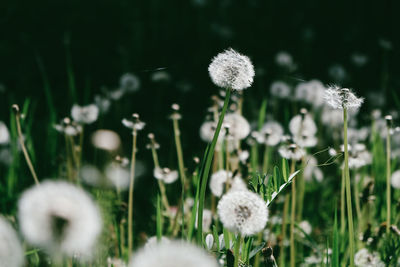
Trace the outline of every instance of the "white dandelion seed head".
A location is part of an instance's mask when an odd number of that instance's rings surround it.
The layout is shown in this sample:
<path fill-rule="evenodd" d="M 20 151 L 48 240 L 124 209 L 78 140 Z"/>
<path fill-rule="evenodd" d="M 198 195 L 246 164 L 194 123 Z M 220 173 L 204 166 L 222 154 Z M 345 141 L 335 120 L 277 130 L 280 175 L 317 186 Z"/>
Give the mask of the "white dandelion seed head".
<path fill-rule="evenodd" d="M 153 172 L 154 177 L 159 180 L 162 180 L 164 183 L 169 184 L 173 183 L 174 182 L 178 179 L 179 175 L 177 170 L 171 170 L 168 168 L 164 168 L 156 167 Z"/>
<path fill-rule="evenodd" d="M 224 189 L 225 183 L 232 178 L 232 173 L 225 170 L 219 170 L 211 175 L 210 182 L 209 186 L 212 194 L 218 197 L 221 197 L 223 193 Z"/>
<path fill-rule="evenodd" d="M 139 115 L 135 113 L 135 114 L 132 115 L 133 119 L 134 120 L 125 119 L 125 117 L 122 121 L 122 124 L 126 127 L 133 130 L 139 131 L 144 129 L 145 125 L 145 123 L 139 120 Z"/>
<path fill-rule="evenodd" d="M 238 233 L 238 232 L 245 236 L 251 236 L 263 230 L 268 220 L 268 210 L 265 201 L 257 194 L 247 190 L 230 191 L 224 195 L 219 202 L 217 208 L 219 217 L 224 227 L 233 232 Z"/>
<path fill-rule="evenodd" d="M 0 122 L 0 145 L 8 144 L 10 141 L 10 134 L 8 129 L 5 123 L 1 121 Z"/>
<path fill-rule="evenodd" d="M 304 220 L 299 223 L 299 227 L 303 230 L 298 232 L 300 233 L 299 234 L 299 235 L 304 238 L 305 236 L 304 234 L 305 232 L 308 235 L 310 235 L 312 231 L 312 226 L 308 221 Z M 301 232 L 304 231 L 304 232 L 303 234 L 303 232 Z"/>
<path fill-rule="evenodd" d="M 158 242 L 157 237 L 158 236 L 153 236 L 149 238 L 148 238 L 144 246 L 145 249 L 154 249 L 157 245 L 158 244 L 162 243 L 164 244 L 168 244 L 172 241 L 168 238 L 163 236 L 161 236 L 161 238 Z"/>
<path fill-rule="evenodd" d="M 117 258 L 113 258 L 109 257 L 107 259 L 107 267 L 125 267 L 127 266 L 125 262 L 121 259 Z"/>
<path fill-rule="evenodd" d="M 229 192 L 238 191 L 247 191 L 247 186 L 245 182 L 244 183 L 243 179 L 238 175 L 233 178 Z"/>
<path fill-rule="evenodd" d="M 202 124 L 200 128 L 200 138 L 205 142 L 211 142 L 214 136 L 216 128 L 216 123 L 212 121 L 207 121 Z M 222 126 L 218 137 L 217 142 L 220 143 L 224 140 L 224 137 L 226 132 L 224 128 Z"/>
<path fill-rule="evenodd" d="M 120 89 L 126 92 L 134 92 L 138 91 L 140 86 L 140 82 L 139 78 L 135 75 L 130 73 L 124 73 L 120 78 Z"/>
<path fill-rule="evenodd" d="M 292 118 L 289 123 L 289 129 L 292 135 L 295 136 L 312 136 L 316 134 L 317 132 L 317 127 L 315 122 L 311 115 L 308 113 L 304 115 L 297 115 Z"/>
<path fill-rule="evenodd" d="M 242 150 L 238 152 L 238 156 L 240 161 L 242 164 L 246 164 L 246 163 L 250 156 L 250 154 L 248 150 Z"/>
<path fill-rule="evenodd" d="M 359 129 L 358 129 L 350 127 L 348 129 L 347 135 L 349 144 L 350 143 L 357 143 L 361 141 L 366 141 L 370 133 L 370 129 L 367 127 L 363 127 Z"/>
<path fill-rule="evenodd" d="M 306 155 L 305 150 L 298 146 L 294 144 L 286 144 L 281 146 L 280 146 L 278 150 L 279 153 L 283 158 L 290 159 L 298 161 L 299 160 L 304 156 Z"/>
<path fill-rule="evenodd" d="M 368 165 L 372 163 L 372 155 L 367 149 L 365 145 L 365 144 L 360 143 L 356 143 L 348 146 L 349 154 L 349 168 L 354 169 L 358 169 L 364 166 Z M 342 151 L 344 151 L 344 145 L 341 146 Z"/>
<path fill-rule="evenodd" d="M 304 179 L 309 182 L 314 178 L 317 182 L 321 182 L 323 179 L 323 174 L 320 168 L 316 166 L 318 165 L 318 163 L 316 158 L 313 156 L 307 156 L 306 161 L 307 164 L 306 165 L 303 172 Z"/>
<path fill-rule="evenodd" d="M 103 129 L 99 129 L 101 130 L 97 130 L 92 134 L 91 139 L 93 146 L 99 149 L 110 151 L 114 151 L 118 149 L 121 145 L 121 141 L 119 136 L 116 132 L 109 130 Z"/>
<path fill-rule="evenodd" d="M 203 232 L 208 232 L 210 231 L 210 227 L 212 222 L 212 211 L 207 209 L 204 209 L 203 211 L 203 215 L 202 222 Z M 195 226 L 196 230 L 198 226 L 198 212 L 196 215 Z"/>
<path fill-rule="evenodd" d="M 90 124 L 96 121 L 98 117 L 99 113 L 99 109 L 95 104 L 91 104 L 86 106 L 80 106 L 76 104 L 74 104 L 71 110 L 71 116 L 75 122 L 82 124 Z"/>
<path fill-rule="evenodd" d="M 85 164 L 80 168 L 79 173 L 79 175 L 83 182 L 88 185 L 98 187 L 96 186 L 101 186 L 104 182 L 103 176 L 101 172 L 96 166 L 89 164 Z"/>
<path fill-rule="evenodd" d="M 392 187 L 396 189 L 400 189 L 400 170 L 398 170 L 394 172 L 393 173 L 391 177 L 391 183 Z"/>
<path fill-rule="evenodd" d="M 60 124 L 56 124 L 53 126 L 55 130 L 63 134 L 70 136 L 75 136 L 81 133 L 82 131 L 82 126 L 72 121 L 68 118 L 64 118 L 61 122 Z"/>
<path fill-rule="evenodd" d="M 308 148 L 316 146 L 318 141 L 317 137 L 312 135 L 313 136 L 302 135 L 304 136 L 295 136 L 293 137 L 293 141 L 299 146 L 303 148 Z"/>
<path fill-rule="evenodd" d="M 262 138 L 263 138 L 262 142 L 269 146 L 276 146 L 282 139 L 283 134 L 284 132 L 282 127 L 281 124 L 275 121 L 268 121 L 268 122 L 264 124 L 261 130 Z"/>
<path fill-rule="evenodd" d="M 205 267 L 219 267 L 217 260 L 210 255 L 204 250 L 190 243 L 179 241 L 172 241 L 169 243 L 159 243 L 150 249 L 142 248 L 133 255 L 129 265 L 131 267 Z"/>
<path fill-rule="evenodd" d="M 376 252 L 370 252 L 365 248 L 358 250 L 354 256 L 354 260 L 355 266 L 360 267 L 384 267 L 385 265 L 381 260 L 378 253 Z"/>
<path fill-rule="evenodd" d="M 295 68 L 295 64 L 292 55 L 285 51 L 281 51 L 277 53 L 275 57 L 275 62 L 278 66 L 290 69 L 294 69 Z"/>
<path fill-rule="evenodd" d="M 129 188 L 130 180 L 130 173 L 129 169 L 121 164 L 113 163 L 109 163 L 106 167 L 104 171 L 105 177 L 107 179 L 107 183 L 113 187 L 118 190 L 126 190 Z M 136 162 L 135 167 L 135 178 L 139 177 L 138 173 L 140 170 L 138 162 Z"/>
<path fill-rule="evenodd" d="M 318 80 L 311 80 L 311 81 L 299 83 L 296 87 L 295 90 L 295 99 L 301 101 L 302 101 L 311 105 L 315 108 L 321 107 L 324 103 L 325 86 L 324 86 L 322 82 Z"/>
<path fill-rule="evenodd" d="M 272 83 L 270 87 L 270 92 L 272 96 L 283 99 L 288 98 L 291 96 L 291 87 L 286 83 L 282 81 L 276 81 Z"/>
<path fill-rule="evenodd" d="M 19 267 L 23 266 L 24 260 L 24 252 L 20 241 L 16 232 L 9 222 L 4 218 L 0 215 L 0 267 Z"/>
<path fill-rule="evenodd" d="M 230 113 L 225 116 L 224 121 L 225 125 L 229 125 L 229 135 L 231 135 L 234 140 L 241 140 L 247 137 L 250 133 L 250 125 L 248 121 L 242 116 L 236 113 Z"/>
<path fill-rule="evenodd" d="M 90 258 L 98 237 L 102 228 L 102 221 L 99 209 L 88 193 L 77 187 L 69 183 L 61 181 L 45 181 L 40 184 L 29 189 L 24 192 L 18 202 L 18 215 L 20 224 L 20 228 L 25 240 L 35 246 L 41 247 L 51 254 L 56 255 L 63 254 L 71 257 L 77 255 L 83 260 Z"/>
<path fill-rule="evenodd" d="M 208 68 L 209 74 L 214 84 L 222 88 L 228 88 L 234 90 L 242 90 L 251 86 L 253 82 L 254 74 L 255 76 L 254 68 L 252 63 L 248 57 L 241 54 L 230 48 L 219 54 L 213 58 L 211 63 Z"/>
<path fill-rule="evenodd" d="M 326 103 L 330 106 L 335 109 L 341 109 L 345 108 L 351 110 L 360 108 L 364 100 L 363 98 L 358 98 L 350 89 L 346 88 L 341 88 L 336 85 L 331 86 L 325 90 L 325 94 L 324 98 Z"/>
<path fill-rule="evenodd" d="M 99 109 L 100 112 L 103 113 L 107 113 L 109 110 L 111 106 L 111 100 L 106 97 L 104 97 L 100 95 L 95 95 L 94 98 L 94 102 Z"/>

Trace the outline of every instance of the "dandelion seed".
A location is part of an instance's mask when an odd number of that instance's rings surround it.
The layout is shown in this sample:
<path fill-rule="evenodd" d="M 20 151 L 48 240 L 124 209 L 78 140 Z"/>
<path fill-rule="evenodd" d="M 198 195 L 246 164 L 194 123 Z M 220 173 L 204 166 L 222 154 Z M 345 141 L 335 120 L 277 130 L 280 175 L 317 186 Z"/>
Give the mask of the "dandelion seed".
<path fill-rule="evenodd" d="M 236 140 L 241 140 L 245 138 L 249 135 L 250 131 L 250 125 L 246 119 L 242 116 L 236 113 L 230 113 L 225 116 L 224 122 L 226 126 L 229 126 L 229 133 L 235 141 Z"/>
<path fill-rule="evenodd" d="M 80 106 L 76 104 L 74 104 L 71 110 L 71 116 L 75 122 L 82 124 L 90 124 L 96 121 L 98 117 L 99 113 L 99 109 L 95 104 L 91 104 L 86 106 Z"/>
<path fill-rule="evenodd" d="M 8 144 L 10 141 L 10 134 L 8 129 L 5 123 L 1 121 L 0 122 L 0 145 Z"/>
<path fill-rule="evenodd" d="M 165 183 L 168 184 L 170 184 L 174 182 L 178 179 L 179 175 L 178 176 L 178 171 L 174 170 L 170 170 L 169 168 L 164 168 L 156 167 L 154 170 L 153 174 L 156 179 L 161 180 Z"/>
<path fill-rule="evenodd" d="M 77 256 L 83 260 L 90 258 L 97 239 L 101 231 L 102 223 L 98 207 L 87 193 L 81 189 L 71 184 L 61 181 L 45 181 L 40 184 L 25 191 L 21 197 L 18 204 L 18 215 L 22 234 L 30 244 L 43 248 L 57 259 L 61 253 L 70 257 Z"/>
<path fill-rule="evenodd" d="M 228 49 L 214 57 L 208 69 L 211 78 L 214 84 L 222 88 L 228 88 L 234 90 L 242 90 L 246 88 L 250 87 L 253 82 L 253 78 L 255 74 L 253 65 L 248 57 L 240 54 L 232 49 Z"/>
<path fill-rule="evenodd" d="M 218 215 L 225 228 L 233 232 L 246 236 L 250 236 L 262 231 L 266 224 L 268 219 L 268 211 L 267 206 L 263 199 L 258 195 L 247 190 L 240 190 L 238 191 L 229 192 L 222 197 L 218 204 Z"/>
<path fill-rule="evenodd" d="M 120 146 L 121 142 L 119 135 L 115 132 L 110 130 L 101 129 L 94 132 L 91 137 L 92 144 L 97 148 L 109 151 L 113 151 L 117 150 Z"/>
<path fill-rule="evenodd" d="M 341 88 L 335 85 L 333 85 L 326 89 L 324 98 L 327 104 L 333 108 L 336 109 L 341 109 L 345 108 L 350 110 L 355 109 L 359 109 L 364 100 L 362 99 L 364 98 L 358 98 L 350 89 L 346 88 Z"/>
<path fill-rule="evenodd" d="M 16 232 L 7 220 L 0 215 L 0 267 L 19 267 L 23 266 L 24 258 L 24 252 L 21 244 L 19 240 Z"/>
<path fill-rule="evenodd" d="M 166 244 L 162 243 L 156 245 L 150 249 L 143 248 L 134 254 L 129 265 L 131 267 L 189 267 L 217 267 L 219 266 L 216 260 L 205 251 L 189 243 L 176 241 L 172 241 Z"/>
<path fill-rule="evenodd" d="M 276 81 L 272 83 L 270 87 L 270 91 L 271 95 L 282 99 L 289 98 L 291 95 L 291 89 L 288 84 L 282 81 Z"/>
<path fill-rule="evenodd" d="M 130 73 L 125 73 L 127 74 L 122 75 L 120 79 L 120 89 L 126 92 L 135 92 L 139 90 L 140 85 L 140 81 L 138 77 Z"/>

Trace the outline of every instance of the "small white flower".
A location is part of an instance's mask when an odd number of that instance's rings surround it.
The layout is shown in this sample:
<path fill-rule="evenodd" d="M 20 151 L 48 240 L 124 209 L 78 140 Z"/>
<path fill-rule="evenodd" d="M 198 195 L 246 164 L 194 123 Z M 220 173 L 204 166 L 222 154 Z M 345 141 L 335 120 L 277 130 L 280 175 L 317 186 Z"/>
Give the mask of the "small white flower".
<path fill-rule="evenodd" d="M 310 223 L 308 221 L 304 220 L 303 221 L 299 223 L 299 227 L 303 230 L 298 232 L 300 233 L 299 234 L 299 235 L 304 238 L 305 236 L 304 234 L 305 232 L 308 235 L 310 235 L 312 231 L 312 227 Z M 303 234 L 303 232 L 301 232 L 304 231 L 304 232 Z"/>
<path fill-rule="evenodd" d="M 235 140 L 241 140 L 245 138 L 249 135 L 250 131 L 250 125 L 246 119 L 242 116 L 236 113 L 231 113 L 226 115 L 224 119 L 224 123 L 228 126 L 229 126 L 229 135 Z"/>
<path fill-rule="evenodd" d="M 224 227 L 231 231 L 236 233 L 238 232 L 245 236 L 251 236 L 263 230 L 268 220 L 268 210 L 265 201 L 257 194 L 247 190 L 241 190 L 237 191 L 231 191 L 224 195 L 219 202 L 217 208 L 219 217 Z"/>
<path fill-rule="evenodd" d="M 120 147 L 121 141 L 119 136 L 116 132 L 109 130 L 102 129 L 96 131 L 92 134 L 91 139 L 92 143 L 96 148 L 110 151 L 114 151 L 118 149 Z"/>
<path fill-rule="evenodd" d="M 90 124 L 96 121 L 98 117 L 99 113 L 99 109 L 95 104 L 91 104 L 86 106 L 80 106 L 76 104 L 74 104 L 71 110 L 71 116 L 75 122 L 83 124 Z"/>
<path fill-rule="evenodd" d="M 276 146 L 281 140 L 284 132 L 282 127 L 278 122 L 274 121 L 267 121 L 269 122 L 265 123 L 261 130 L 262 137 L 263 139 L 259 140 L 263 143 L 264 143 L 269 146 Z"/>
<path fill-rule="evenodd" d="M 165 183 L 168 184 L 175 182 L 178 178 L 179 177 L 178 173 L 179 172 L 175 170 L 171 170 L 168 168 L 164 168 L 156 167 L 154 170 L 153 174 L 156 179 L 161 180 Z"/>
<path fill-rule="evenodd" d="M 394 172 L 393 173 L 391 177 L 391 183 L 392 187 L 396 189 L 400 189 L 400 170 L 398 170 Z"/>
<path fill-rule="evenodd" d="M 120 89 L 127 92 L 134 92 L 138 90 L 140 86 L 140 81 L 138 77 L 130 73 L 125 73 L 127 74 L 122 75 L 120 79 Z"/>
<path fill-rule="evenodd" d="M 296 160 L 297 161 L 301 159 L 306 154 L 304 150 L 300 147 L 294 144 L 289 144 L 291 145 L 282 145 L 278 150 L 278 151 L 283 158 Z"/>
<path fill-rule="evenodd" d="M 376 251 L 371 253 L 365 248 L 363 248 L 356 252 L 354 256 L 354 262 L 357 267 L 384 267 L 385 265 L 380 259 L 379 255 Z"/>
<path fill-rule="evenodd" d="M 327 104 L 333 108 L 336 109 L 341 109 L 345 108 L 350 110 L 351 109 L 358 109 L 364 101 L 363 98 L 358 98 L 350 89 L 346 88 L 341 88 L 335 85 L 333 85 L 325 90 L 325 94 L 324 98 Z"/>
<path fill-rule="evenodd" d="M 16 232 L 7 220 L 0 215 L 0 267 L 19 267 L 23 266 L 24 258 L 24 253 L 23 249 Z"/>
<path fill-rule="evenodd" d="M 224 187 L 226 182 L 232 178 L 232 173 L 225 170 L 219 170 L 211 175 L 210 182 L 209 186 L 212 194 L 220 198 L 223 193 Z"/>
<path fill-rule="evenodd" d="M 122 124 L 126 127 L 133 130 L 138 131 L 143 130 L 144 126 L 145 128 L 145 123 L 139 120 L 139 115 L 135 113 L 132 116 L 133 120 L 129 120 L 124 118 L 122 121 Z"/>
<path fill-rule="evenodd" d="M 217 267 L 219 266 L 216 259 L 209 255 L 206 251 L 199 248 L 190 243 L 176 241 L 172 241 L 169 243 L 160 243 L 149 249 L 147 248 L 142 248 L 133 255 L 129 265 L 131 267 L 190 267 Z"/>
<path fill-rule="evenodd" d="M 242 90 L 246 88 L 250 87 L 253 82 L 253 78 L 255 74 L 253 65 L 248 57 L 240 54 L 232 49 L 228 49 L 214 57 L 208 69 L 211 78 L 214 84 L 218 86 L 223 88 L 227 88 L 235 90 Z"/>
<path fill-rule="evenodd" d="M 102 228 L 102 221 L 98 207 L 87 193 L 74 185 L 61 181 L 45 181 L 38 185 L 33 187 L 25 191 L 22 195 L 18 203 L 18 215 L 22 234 L 28 242 L 36 246 L 43 248 L 51 254 L 64 254 L 71 257 L 77 255 L 83 260 L 90 257 Z"/>
<path fill-rule="evenodd" d="M 289 123 L 289 129 L 292 135 L 295 136 L 312 136 L 316 134 L 317 132 L 317 127 L 312 117 L 308 112 L 307 114 L 297 115 L 292 118 Z"/>
<path fill-rule="evenodd" d="M 0 145 L 4 144 L 8 144 L 10 141 L 10 134 L 8 129 L 5 123 L 1 121 L 0 122 Z"/>
<path fill-rule="evenodd" d="M 270 91 L 271 95 L 280 98 L 289 98 L 291 95 L 291 90 L 290 86 L 286 83 L 282 81 L 276 81 L 272 83 L 270 87 Z"/>

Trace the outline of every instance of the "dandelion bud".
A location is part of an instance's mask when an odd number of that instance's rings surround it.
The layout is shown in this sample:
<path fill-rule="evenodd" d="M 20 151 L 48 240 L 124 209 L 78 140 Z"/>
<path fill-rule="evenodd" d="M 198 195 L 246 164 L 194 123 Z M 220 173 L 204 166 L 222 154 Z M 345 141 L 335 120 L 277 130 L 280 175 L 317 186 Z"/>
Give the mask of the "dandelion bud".
<path fill-rule="evenodd" d="M 195 164 L 199 164 L 200 162 L 200 161 L 199 157 L 194 157 L 193 160 L 195 163 Z"/>
<path fill-rule="evenodd" d="M 174 103 L 175 104 L 172 104 L 171 108 L 175 111 L 179 111 L 180 107 L 178 104 Z"/>
<path fill-rule="evenodd" d="M 211 63 L 208 68 L 210 76 L 214 84 L 220 87 L 224 88 L 228 88 L 234 90 L 242 90 L 246 88 L 250 87 L 253 82 L 253 78 L 255 74 L 253 65 L 248 57 L 240 54 L 232 49 L 228 49 L 214 57 Z"/>

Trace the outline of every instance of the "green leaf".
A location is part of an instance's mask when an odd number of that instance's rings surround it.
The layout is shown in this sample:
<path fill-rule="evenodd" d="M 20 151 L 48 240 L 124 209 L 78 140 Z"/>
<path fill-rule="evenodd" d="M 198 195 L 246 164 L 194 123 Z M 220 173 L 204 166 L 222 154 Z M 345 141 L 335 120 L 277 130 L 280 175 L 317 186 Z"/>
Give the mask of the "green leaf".
<path fill-rule="evenodd" d="M 339 236 L 337 222 L 337 210 L 335 207 L 335 212 L 333 230 L 333 236 L 332 255 L 332 261 L 331 259 L 332 265 L 330 266 L 335 267 L 339 267 Z"/>
<path fill-rule="evenodd" d="M 289 169 L 287 159 L 283 158 L 282 159 L 282 173 L 284 181 L 286 182 L 288 181 L 289 173 Z"/>
<path fill-rule="evenodd" d="M 269 206 L 272 202 L 279 194 L 281 192 L 291 183 L 293 179 L 300 171 L 299 169 L 289 176 L 291 177 L 288 178 L 288 182 L 285 183 L 280 186 L 278 191 L 273 192 L 271 196 L 270 200 L 267 201 L 267 206 Z"/>
<path fill-rule="evenodd" d="M 256 254 L 262 250 L 266 244 L 266 242 L 262 242 L 261 244 L 257 246 L 252 250 L 251 251 L 249 254 L 249 259 L 253 258 Z"/>
<path fill-rule="evenodd" d="M 280 182 L 280 174 L 279 169 L 276 165 L 274 168 L 273 179 L 274 190 L 275 192 L 278 191 Z M 286 180 L 285 182 L 287 182 Z"/>

